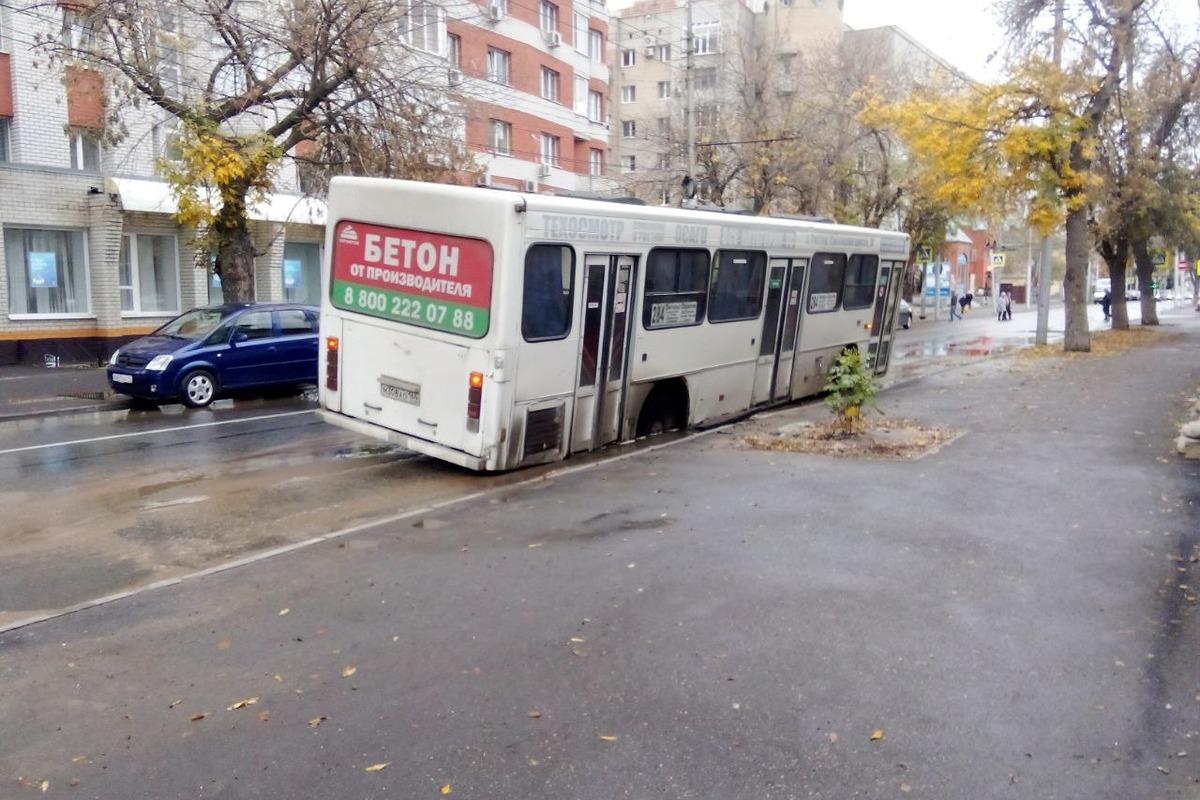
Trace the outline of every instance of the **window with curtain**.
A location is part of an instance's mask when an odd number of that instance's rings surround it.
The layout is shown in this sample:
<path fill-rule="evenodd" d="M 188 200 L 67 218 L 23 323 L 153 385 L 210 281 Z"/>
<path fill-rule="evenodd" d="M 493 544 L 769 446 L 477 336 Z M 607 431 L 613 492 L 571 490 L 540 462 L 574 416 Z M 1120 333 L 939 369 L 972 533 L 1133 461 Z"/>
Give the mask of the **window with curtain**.
<path fill-rule="evenodd" d="M 27 229 L 6 226 L 3 231 L 8 280 L 9 314 L 81 314 L 90 312 L 87 279 L 85 235 L 83 231 Z"/>
<path fill-rule="evenodd" d="M 122 237 L 119 265 L 121 308 L 122 312 L 166 312 L 175 313 L 180 310 L 179 293 L 179 275 L 176 242 L 175 236 L 138 234 L 130 234 Z"/>
<path fill-rule="evenodd" d="M 317 243 L 301 242 L 285 242 L 282 267 L 283 271 L 283 297 L 285 302 L 291 302 L 320 305 L 320 247 Z"/>

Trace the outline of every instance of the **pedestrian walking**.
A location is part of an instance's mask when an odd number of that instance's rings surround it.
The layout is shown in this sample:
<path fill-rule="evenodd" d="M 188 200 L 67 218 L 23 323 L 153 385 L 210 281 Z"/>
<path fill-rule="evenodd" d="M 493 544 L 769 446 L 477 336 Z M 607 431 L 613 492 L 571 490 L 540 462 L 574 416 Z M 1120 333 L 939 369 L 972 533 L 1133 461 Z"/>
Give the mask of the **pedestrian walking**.
<path fill-rule="evenodd" d="M 1004 319 L 1010 321 L 1012 318 L 1012 300 L 1011 293 L 1006 292 L 1004 295 Z"/>
<path fill-rule="evenodd" d="M 1106 290 L 1101 300 L 1101 305 L 1104 315 L 1104 321 L 1108 322 L 1111 318 L 1111 307 L 1112 299 L 1110 290 Z"/>
<path fill-rule="evenodd" d="M 956 288 L 951 287 L 949 291 L 949 312 L 950 314 L 949 321 L 953 321 L 955 318 L 962 319 L 962 315 L 958 310 L 958 299 Z"/>
<path fill-rule="evenodd" d="M 970 291 L 968 291 L 965 296 L 967 309 L 972 309 L 973 307 L 974 294 Z"/>
<path fill-rule="evenodd" d="M 968 295 L 964 294 L 959 299 L 960 316 L 965 312 L 969 304 Z"/>
<path fill-rule="evenodd" d="M 1005 316 L 1005 293 L 1002 292 L 996 295 L 995 306 L 998 321 L 1003 321 Z"/>

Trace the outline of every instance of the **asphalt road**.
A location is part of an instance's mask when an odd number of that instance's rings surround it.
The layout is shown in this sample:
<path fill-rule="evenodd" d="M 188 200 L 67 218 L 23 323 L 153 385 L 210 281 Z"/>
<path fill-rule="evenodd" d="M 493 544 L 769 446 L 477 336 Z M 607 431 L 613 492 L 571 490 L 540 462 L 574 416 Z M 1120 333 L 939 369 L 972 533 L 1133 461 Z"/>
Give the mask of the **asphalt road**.
<path fill-rule="evenodd" d="M 1195 325 L 1155 350 L 1109 359 L 1045 363 L 983 362 L 897 387 L 883 398 L 887 413 L 938 422 L 964 434 L 921 462 L 849 461 L 746 450 L 734 428 L 472 499 L 467 502 L 0 635 L 2 793 L 59 797 L 148 798 L 818 798 L 1191 798 L 1200 786 L 1200 694 L 1193 554 L 1200 543 L 1200 469 L 1172 455 L 1173 428 L 1200 382 Z M 794 407 L 750 426 L 780 425 L 821 411 Z"/>
<path fill-rule="evenodd" d="M 350 526 L 520 479 L 529 475 L 485 476 L 470 474 L 428 458 L 391 448 L 320 423 L 310 398 L 277 397 L 220 402 L 200 412 L 175 405 L 152 411 L 122 410 L 0 421 L 0 508 L 6 509 L 0 544 L 0 627 L 142 586 L 212 568 L 267 549 L 288 546 Z M 987 309 L 978 309 L 961 322 L 916 321 L 912 330 L 898 332 L 890 380 L 902 381 L 973 363 L 1032 342 L 1033 315 L 1018 313 L 1014 322 L 998 323 Z"/>

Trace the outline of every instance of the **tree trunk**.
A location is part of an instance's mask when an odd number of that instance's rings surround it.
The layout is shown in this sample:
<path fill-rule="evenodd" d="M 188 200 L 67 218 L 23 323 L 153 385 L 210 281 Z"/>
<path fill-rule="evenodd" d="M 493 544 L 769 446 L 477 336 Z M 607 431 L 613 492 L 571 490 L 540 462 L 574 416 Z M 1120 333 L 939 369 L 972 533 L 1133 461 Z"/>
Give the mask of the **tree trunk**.
<path fill-rule="evenodd" d="M 1159 324 L 1156 301 L 1154 296 L 1153 283 L 1154 265 L 1147 240 L 1136 237 L 1133 242 L 1133 251 L 1140 295 L 1142 325 L 1154 326 Z"/>
<path fill-rule="evenodd" d="M 1090 336 L 1088 324 L 1087 270 L 1090 247 L 1089 242 L 1090 237 L 1086 206 L 1081 203 L 1079 208 L 1068 212 L 1066 220 L 1066 267 L 1064 287 L 1066 321 L 1064 344 L 1064 350 L 1070 352 L 1090 352 Z M 1049 292 L 1050 286 L 1039 287 L 1039 291 Z"/>
<path fill-rule="evenodd" d="M 1109 271 L 1111 288 L 1110 292 L 1112 324 L 1113 330 L 1128 330 L 1129 324 L 1124 288 L 1130 251 L 1130 245 L 1127 237 L 1122 234 L 1118 234 L 1110 238 L 1101 240 L 1099 250 Z"/>
<path fill-rule="evenodd" d="M 220 278 L 224 302 L 249 302 L 254 300 L 255 252 L 247 220 L 246 197 L 249 185 L 233 187 L 231 193 L 221 192 L 227 199 L 214 220 L 212 229 L 218 243 L 216 271 Z M 238 199 L 231 202 L 228 198 L 232 192 Z"/>

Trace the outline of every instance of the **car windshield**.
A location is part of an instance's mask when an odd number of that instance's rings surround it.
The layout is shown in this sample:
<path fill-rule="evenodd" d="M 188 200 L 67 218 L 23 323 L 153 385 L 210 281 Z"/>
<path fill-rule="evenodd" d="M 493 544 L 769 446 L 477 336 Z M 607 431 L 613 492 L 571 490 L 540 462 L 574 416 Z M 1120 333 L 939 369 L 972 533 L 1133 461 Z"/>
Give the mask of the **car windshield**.
<path fill-rule="evenodd" d="M 194 340 L 198 340 L 207 335 L 218 326 L 223 317 L 220 309 L 197 309 L 186 313 L 168 323 L 156 331 L 154 334 Z"/>

